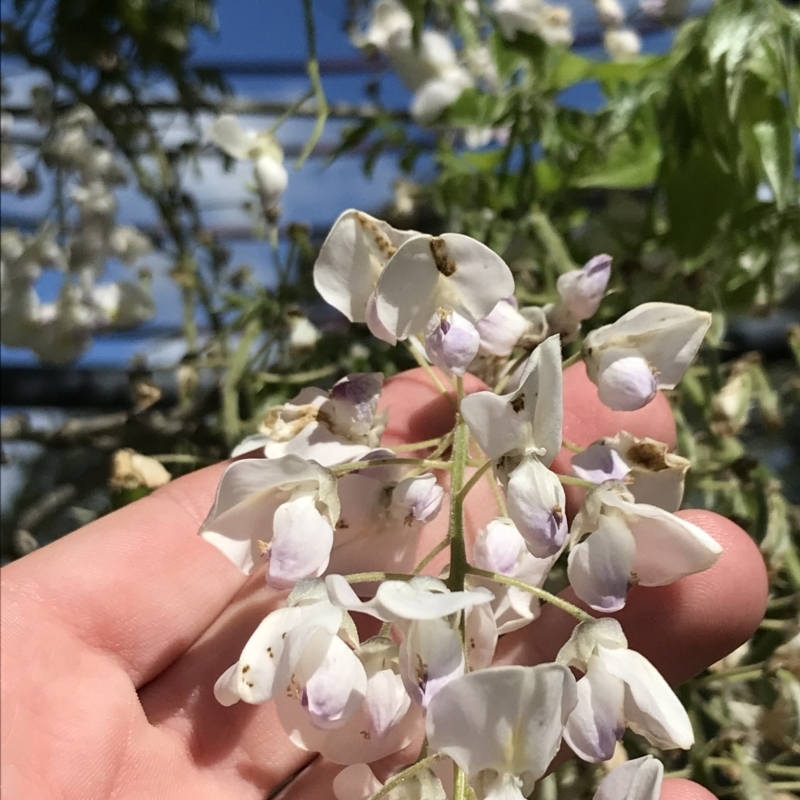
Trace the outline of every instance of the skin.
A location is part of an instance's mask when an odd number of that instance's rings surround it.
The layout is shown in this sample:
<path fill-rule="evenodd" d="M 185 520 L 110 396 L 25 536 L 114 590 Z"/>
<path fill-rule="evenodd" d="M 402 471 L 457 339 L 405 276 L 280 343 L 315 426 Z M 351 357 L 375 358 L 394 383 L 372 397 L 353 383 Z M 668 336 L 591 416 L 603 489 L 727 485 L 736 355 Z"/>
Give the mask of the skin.
<path fill-rule="evenodd" d="M 3 796 L 13 800 L 172 798 L 256 800 L 307 764 L 284 796 L 290 798 L 332 798 L 331 781 L 339 768 L 294 747 L 280 728 L 272 705 L 220 707 L 213 697 L 214 680 L 235 660 L 254 628 L 284 595 L 266 587 L 261 570 L 247 579 L 213 547 L 197 536 L 225 465 L 217 465 L 172 482 L 149 497 L 124 508 L 0 570 L 1 648 L 0 744 Z M 764 614 L 768 586 L 763 562 L 752 540 L 732 522 L 706 511 L 682 511 L 681 515 L 699 525 L 724 545 L 724 554 L 712 569 L 663 588 L 635 588 L 619 617 L 632 647 L 640 651 L 674 684 L 687 680 L 749 638 Z M 663 396 L 638 412 L 614 412 L 602 406 L 580 363 L 565 372 L 565 439 L 583 445 L 622 429 L 674 444 L 676 427 Z M 443 433 L 452 426 L 452 406 L 418 370 L 388 380 L 381 402 L 391 410 L 385 443 L 421 441 Z M 531 664 L 552 659 L 569 634 L 575 620 L 549 605 L 537 622 L 500 640 L 498 661 Z M 479 483 L 466 511 L 468 532 L 472 535 L 497 512 L 485 482 Z M 671 780 L 664 783 L 663 800 L 709 800 L 713 795 L 689 781 Z M 424 554 L 446 531 L 445 513 L 424 529 L 419 550 Z M 561 452 L 554 467 L 568 470 L 570 453 Z M 575 512 L 580 493 L 569 489 L 568 511 Z M 468 392 L 483 388 L 476 379 L 467 379 Z"/>

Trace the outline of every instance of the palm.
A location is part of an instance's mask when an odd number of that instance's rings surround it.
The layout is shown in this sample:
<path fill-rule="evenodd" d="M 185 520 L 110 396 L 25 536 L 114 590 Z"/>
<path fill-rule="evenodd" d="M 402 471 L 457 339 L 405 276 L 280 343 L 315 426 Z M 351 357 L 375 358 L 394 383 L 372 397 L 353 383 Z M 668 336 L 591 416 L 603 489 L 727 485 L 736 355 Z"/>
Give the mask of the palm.
<path fill-rule="evenodd" d="M 2 748 L 4 797 L 31 800 L 62 798 L 261 798 L 312 759 L 292 745 L 281 729 L 270 705 L 219 707 L 211 691 L 216 677 L 235 660 L 242 645 L 276 599 L 258 576 L 246 581 L 218 552 L 194 534 L 210 505 L 222 469 L 221 465 L 192 475 L 2 570 Z M 759 624 L 767 590 L 758 551 L 736 526 L 707 512 L 686 512 L 725 545 L 725 554 L 714 569 L 661 589 L 637 590 L 620 616 L 631 644 L 653 661 L 671 681 L 683 681 L 736 646 Z M 584 445 L 623 426 L 632 432 L 671 441 L 675 430 L 665 402 L 633 414 L 613 413 L 599 405 L 579 366 L 565 374 L 565 396 L 577 398 L 565 410 L 565 437 Z M 417 372 L 388 383 L 383 401 L 392 407 L 388 440 L 418 441 L 436 435 L 448 421 L 449 406 Z M 570 618 L 549 606 L 533 628 L 503 637 L 498 658 L 528 663 L 551 659 L 571 628 Z M 318 760 L 292 785 L 291 797 L 330 797 L 330 779 L 336 768 Z M 681 782 L 667 782 L 664 795 L 688 798 L 711 797 L 698 787 Z M 487 521 L 493 506 L 479 497 L 470 510 L 473 529 Z M 443 530 L 439 519 L 426 532 L 428 547 Z"/>

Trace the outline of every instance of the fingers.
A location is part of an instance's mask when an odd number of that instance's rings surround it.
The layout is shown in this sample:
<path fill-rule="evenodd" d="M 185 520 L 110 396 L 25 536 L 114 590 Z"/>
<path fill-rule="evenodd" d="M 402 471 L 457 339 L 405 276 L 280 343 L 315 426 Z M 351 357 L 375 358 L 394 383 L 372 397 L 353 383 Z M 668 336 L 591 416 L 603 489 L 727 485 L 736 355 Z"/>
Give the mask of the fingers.
<path fill-rule="evenodd" d="M 221 611 L 244 582 L 244 577 L 224 556 L 197 535 L 198 528 L 210 508 L 224 465 L 217 465 L 178 479 L 148 497 L 111 514 L 2 569 L 3 584 L 20 596 L 20 605 L 14 610 L 23 617 L 46 611 L 93 649 L 105 653 L 125 670 L 137 686 L 152 678 L 189 646 Z"/>
<path fill-rule="evenodd" d="M 732 522 L 708 511 L 688 510 L 679 512 L 680 516 L 700 526 L 723 546 L 723 553 L 715 566 L 704 572 L 689 576 L 669 586 L 650 588 L 639 587 L 633 590 L 624 609 L 613 616 L 620 621 L 631 648 L 640 652 L 658 668 L 669 682 L 676 684 L 686 680 L 729 653 L 749 638 L 756 629 L 765 611 L 768 591 L 766 570 L 758 548 L 744 531 Z M 576 622 L 568 615 L 552 606 L 546 608 L 533 626 L 503 637 L 498 647 L 498 658 L 503 662 L 534 664 L 552 660 L 569 635 Z M 584 608 L 569 588 L 561 596 Z"/>
<path fill-rule="evenodd" d="M 597 387 L 587 378 L 585 365 L 581 362 L 566 369 L 563 374 L 564 406 L 563 441 L 585 447 L 603 437 L 616 435 L 619 431 L 624 430 L 638 437 L 649 437 L 665 443 L 671 448 L 675 446 L 676 432 L 674 417 L 666 397 L 660 392 L 653 401 L 644 408 L 632 412 L 612 411 L 599 401 Z M 585 491 L 575 486 L 565 486 L 568 516 L 572 517 L 578 511 Z M 550 467 L 558 473 L 567 475 L 571 473 L 572 450 L 563 448 Z"/>
<path fill-rule="evenodd" d="M 660 800 L 715 800 L 714 795 L 710 792 L 692 781 L 681 779 L 666 779 L 662 785 Z"/>
<path fill-rule="evenodd" d="M 272 702 L 258 707 L 241 703 L 227 708 L 219 705 L 213 694 L 214 683 L 223 671 L 236 661 L 244 645 L 260 622 L 286 595 L 269 589 L 264 582 L 263 573 L 258 573 L 246 582 L 221 614 L 184 656 L 140 692 L 140 699 L 150 721 L 161 728 L 173 730 L 183 741 L 189 758 L 207 767 L 215 767 L 239 798 L 260 797 L 312 758 L 313 754 L 297 749 L 280 726 Z M 447 433 L 453 427 L 454 405 L 439 391 L 422 370 L 414 370 L 388 380 L 381 397 L 381 407 L 389 409 L 388 427 L 383 440 L 390 444 L 421 441 Z M 425 551 L 447 533 L 447 514 L 442 514 L 420 535 L 420 549 Z M 475 378 L 464 382 L 468 389 L 483 387 Z"/>

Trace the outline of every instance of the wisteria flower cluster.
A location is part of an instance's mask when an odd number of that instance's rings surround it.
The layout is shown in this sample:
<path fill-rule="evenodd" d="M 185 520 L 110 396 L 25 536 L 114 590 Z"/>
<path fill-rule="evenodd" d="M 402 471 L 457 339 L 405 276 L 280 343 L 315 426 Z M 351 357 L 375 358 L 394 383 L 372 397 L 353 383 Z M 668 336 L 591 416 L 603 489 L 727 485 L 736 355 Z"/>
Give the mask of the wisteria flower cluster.
<path fill-rule="evenodd" d="M 45 222 L 35 234 L 27 236 L 14 229 L 3 229 L 0 241 L 0 285 L 2 325 L 0 339 L 5 346 L 31 348 L 43 362 L 59 363 L 71 362 L 88 348 L 94 334 L 102 330 L 131 328 L 153 317 L 154 306 L 146 274 L 137 275 L 138 279 L 100 282 L 110 258 L 135 267 L 152 249 L 151 240 L 135 227 L 116 224 L 118 204 L 114 188 L 126 182 L 126 175 L 111 150 L 94 139 L 95 117 L 87 107 L 78 106 L 51 119 L 51 103 L 41 103 L 41 96 L 34 107 L 45 107 L 40 122 L 50 127 L 42 148 L 46 163 L 62 174 L 69 196 L 60 220 Z M 56 270 L 64 276 L 57 300 L 42 301 L 36 288 L 44 269 Z"/>
<path fill-rule="evenodd" d="M 367 54 L 380 54 L 387 59 L 401 81 L 413 94 L 410 109 L 411 116 L 420 125 L 427 126 L 435 123 L 442 113 L 456 101 L 466 88 L 481 87 L 490 92 L 496 91 L 499 84 L 498 68 L 488 40 L 476 33 L 487 30 L 479 2 L 463 2 L 463 10 L 472 16 L 476 34 L 469 36 L 460 51 L 454 43 L 463 37 L 450 36 L 447 31 L 428 27 L 422 29 L 418 48 L 414 43 L 413 34 L 414 21 L 406 6 L 398 0 L 377 0 L 372 4 L 367 24 L 350 32 L 353 44 Z M 513 42 L 522 34 L 534 34 L 553 46 L 571 46 L 574 38 L 572 13 L 568 5 L 553 4 L 540 0 L 495 0 L 485 7 L 491 11 L 489 18 L 504 40 Z M 594 0 L 597 20 L 603 28 L 603 45 L 613 60 L 625 61 L 638 55 L 642 47 L 640 36 L 631 24 L 631 17 L 643 15 L 655 21 L 671 22 L 683 15 L 686 4 L 666 3 L 661 0 L 641 0 L 639 10 L 627 10 L 619 0 Z M 465 143 L 471 147 L 482 146 L 492 140 L 507 138 L 507 131 L 472 128 L 465 131 Z"/>
<path fill-rule="evenodd" d="M 608 283 L 612 260 L 602 255 L 558 280 L 558 301 L 543 309 L 518 309 L 513 301 L 514 279 L 505 261 L 480 242 L 455 232 L 434 236 L 396 228 L 353 208 L 339 216 L 320 251 L 313 275 L 321 295 L 348 318 L 392 345 L 403 342 L 441 385 L 451 382 L 458 403 L 453 430 L 437 439 L 389 449 L 380 443 L 391 410 L 378 410 L 384 378 L 376 374 L 347 375 L 327 391 L 311 388 L 266 415 L 260 430 L 237 447 L 200 534 L 248 574 L 263 568 L 269 585 L 285 593 L 283 604 L 264 619 L 213 689 L 221 704 L 272 702 L 292 742 L 343 766 L 332 787 L 340 800 L 389 795 L 393 797 L 523 799 L 546 773 L 563 742 L 590 763 L 607 761 L 627 728 L 661 748 L 689 748 L 693 742 L 691 720 L 667 682 L 644 656 L 631 649 L 619 621 L 603 615 L 621 609 L 634 586 L 661 586 L 713 566 L 722 548 L 702 530 L 676 516 L 689 463 L 658 442 L 624 433 L 597 442 L 574 456 L 573 475 L 559 475 L 550 468 L 562 447 L 563 387 L 562 343 L 579 337 L 581 323 L 597 312 Z M 660 389 L 674 386 L 691 363 L 710 324 L 710 314 L 684 306 L 649 302 L 585 336 L 580 353 L 602 401 L 612 408 L 643 408 Z M 499 637 L 535 623 L 543 600 L 576 618 L 577 625 L 553 662 L 531 667 L 493 664 Z M 595 800 L 656 800 L 664 769 L 652 755 L 619 765 L 598 786 Z M 465 396 L 463 377 L 484 351 L 507 359 L 504 385 Z M 471 492 L 482 480 L 490 483 L 497 501 L 496 515 L 479 531 L 468 530 L 463 513 Z M 416 762 L 381 783 L 369 765 L 425 739 Z M 559 558 L 582 605 L 578 607 L 543 588 Z M 426 555 L 420 538 L 447 503 L 449 525 Z M 585 489 L 584 503 L 570 526 L 566 517 L 565 482 Z M 362 640 L 357 622 L 368 616 L 382 624 L 378 633 Z M 450 559 L 436 575 L 431 565 L 446 551 Z"/>

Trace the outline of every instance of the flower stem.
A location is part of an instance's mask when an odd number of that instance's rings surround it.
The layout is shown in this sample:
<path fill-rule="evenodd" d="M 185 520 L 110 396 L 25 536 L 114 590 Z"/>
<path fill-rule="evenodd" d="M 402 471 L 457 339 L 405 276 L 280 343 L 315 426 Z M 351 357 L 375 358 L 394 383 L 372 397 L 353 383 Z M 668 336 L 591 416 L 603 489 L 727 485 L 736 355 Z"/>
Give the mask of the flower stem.
<path fill-rule="evenodd" d="M 438 437 L 432 439 L 416 442 L 396 445 L 392 445 L 392 449 L 396 451 L 412 451 L 434 447 L 438 447 L 441 443 L 444 437 Z"/>
<path fill-rule="evenodd" d="M 587 489 L 595 488 L 597 484 L 591 482 L 580 478 L 558 474 L 557 477 L 562 484 L 575 486 Z"/>
<path fill-rule="evenodd" d="M 515 587 L 530 593 L 573 616 L 580 621 L 590 621 L 594 618 L 589 614 L 576 606 L 549 592 L 516 579 L 472 566 L 467 566 L 467 573 L 500 583 Z"/>
<path fill-rule="evenodd" d="M 413 344 L 408 343 L 407 347 L 412 356 L 418 364 L 428 375 L 432 381 L 441 392 L 452 401 L 452 397 L 450 391 L 444 385 L 429 363 L 425 359 Z"/>
<path fill-rule="evenodd" d="M 571 451 L 575 453 L 580 453 L 586 449 L 577 444 L 566 440 L 562 440 L 562 447 Z"/>
<path fill-rule="evenodd" d="M 566 369 L 576 363 L 582 360 L 582 355 L 581 351 L 577 352 L 565 360 L 562 364 L 562 370 Z"/>
<path fill-rule="evenodd" d="M 378 800 L 386 796 L 404 782 L 422 770 L 430 768 L 433 764 L 446 757 L 441 754 L 434 754 L 415 763 L 402 771 L 390 780 L 377 792 L 371 796 L 370 800 Z"/>
<path fill-rule="evenodd" d="M 736 682 L 752 680 L 761 677 L 764 673 L 766 666 L 765 661 L 757 664 L 743 665 L 726 670 L 706 676 L 695 681 L 694 685 L 699 687 L 717 683 L 728 682 Z"/>
<path fill-rule="evenodd" d="M 428 469 L 440 469 L 447 470 L 451 469 L 452 464 L 448 461 L 414 458 L 382 458 L 355 462 L 351 462 L 330 467 L 331 472 L 338 476 L 351 472 L 365 469 L 376 466 L 390 465 L 411 465 Z"/>
<path fill-rule="evenodd" d="M 469 453 L 469 431 L 459 411 L 454 432 L 454 441 L 451 468 L 451 502 L 448 539 L 450 543 L 450 569 L 447 583 L 451 591 L 460 591 L 464 589 L 464 578 L 469 567 L 466 557 L 464 534 L 463 506 L 464 500 L 462 493 L 465 468 Z M 460 402 L 464 395 L 463 378 L 457 377 L 457 395 Z"/>
<path fill-rule="evenodd" d="M 322 135 L 329 111 L 326 95 L 322 86 L 316 46 L 315 24 L 313 19 L 312 0 L 303 0 L 303 10 L 305 23 L 308 52 L 307 69 L 308 75 L 316 102 L 317 117 L 312 133 L 295 163 L 295 168 L 300 168 L 311 153 Z"/>
<path fill-rule="evenodd" d="M 432 549 L 428 554 L 424 556 L 420 562 L 414 567 L 413 574 L 416 575 L 420 574 L 425 567 L 441 552 L 449 546 L 449 540 L 446 536 L 436 545 Z"/>
<path fill-rule="evenodd" d="M 462 488 L 460 493 L 462 501 L 466 499 L 467 494 L 471 491 L 481 478 L 486 471 L 492 464 L 491 460 L 485 460 L 478 468 Z"/>
<path fill-rule="evenodd" d="M 466 775 L 462 769 L 458 765 L 454 763 L 453 800 L 465 800 L 467 796 L 467 786 Z"/>
<path fill-rule="evenodd" d="M 408 581 L 412 579 L 414 575 L 403 573 L 395 573 L 376 571 L 374 572 L 369 572 L 355 573 L 343 576 L 347 582 L 351 584 L 368 583 L 383 581 Z"/>

